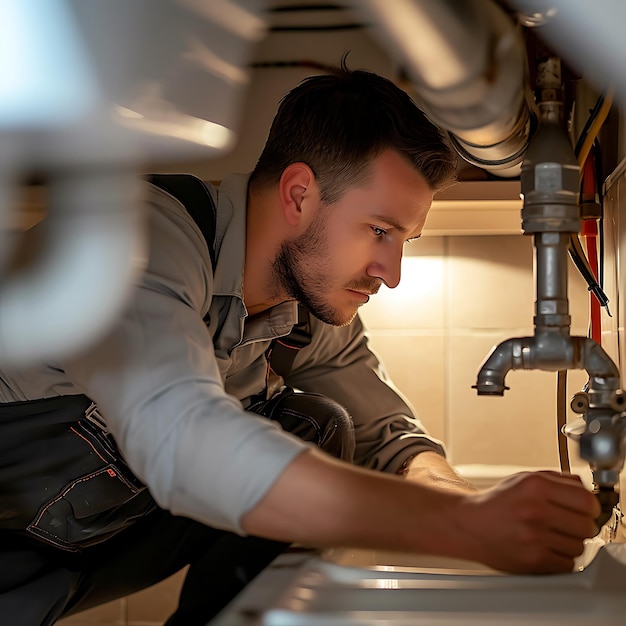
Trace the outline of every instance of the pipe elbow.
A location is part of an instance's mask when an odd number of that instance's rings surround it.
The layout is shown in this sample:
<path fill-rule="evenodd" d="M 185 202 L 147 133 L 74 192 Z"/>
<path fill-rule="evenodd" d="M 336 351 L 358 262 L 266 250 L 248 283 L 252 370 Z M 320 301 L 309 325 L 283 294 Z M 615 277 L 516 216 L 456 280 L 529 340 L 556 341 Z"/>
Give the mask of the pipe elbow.
<path fill-rule="evenodd" d="M 509 389 L 505 384 L 505 378 L 510 369 L 514 369 L 516 349 L 520 344 L 520 339 L 508 339 L 493 348 L 481 367 L 478 374 L 476 383 L 472 388 L 477 390 L 478 395 L 482 395 L 503 396 L 505 391 Z"/>

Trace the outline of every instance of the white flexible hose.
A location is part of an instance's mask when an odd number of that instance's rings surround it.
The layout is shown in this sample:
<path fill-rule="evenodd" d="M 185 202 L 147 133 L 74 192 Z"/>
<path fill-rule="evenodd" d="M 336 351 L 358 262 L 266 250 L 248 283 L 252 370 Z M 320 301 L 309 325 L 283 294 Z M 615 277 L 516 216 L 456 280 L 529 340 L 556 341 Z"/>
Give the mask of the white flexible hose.
<path fill-rule="evenodd" d="M 451 133 L 456 150 L 468 161 L 502 177 L 517 177 L 530 134 L 530 113 L 525 97 L 525 76 L 526 58 L 523 42 L 513 23 L 500 8 L 489 0 L 399 0 L 395 3 L 384 0 L 353 0 L 352 4 L 366 14 L 377 27 L 376 31 L 390 48 L 390 53 L 401 61 L 411 80 L 417 102 L 437 125 Z"/>

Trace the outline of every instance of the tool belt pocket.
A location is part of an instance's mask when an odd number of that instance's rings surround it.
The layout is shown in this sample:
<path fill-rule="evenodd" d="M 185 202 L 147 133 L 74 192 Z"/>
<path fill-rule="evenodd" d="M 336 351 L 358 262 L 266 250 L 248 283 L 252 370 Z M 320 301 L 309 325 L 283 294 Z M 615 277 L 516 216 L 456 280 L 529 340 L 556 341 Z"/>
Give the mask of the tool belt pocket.
<path fill-rule="evenodd" d="M 71 396 L 25 403 L 0 404 L 0 439 L 6 443 L 5 432 L 13 443 L 12 449 L 4 449 L 0 458 L 0 529 L 20 530 L 58 548 L 74 551 L 99 543 L 127 527 L 157 507 L 147 489 L 127 466 L 96 408 L 85 396 Z M 28 408 L 31 413 L 17 418 L 2 419 L 12 412 L 19 414 Z"/>

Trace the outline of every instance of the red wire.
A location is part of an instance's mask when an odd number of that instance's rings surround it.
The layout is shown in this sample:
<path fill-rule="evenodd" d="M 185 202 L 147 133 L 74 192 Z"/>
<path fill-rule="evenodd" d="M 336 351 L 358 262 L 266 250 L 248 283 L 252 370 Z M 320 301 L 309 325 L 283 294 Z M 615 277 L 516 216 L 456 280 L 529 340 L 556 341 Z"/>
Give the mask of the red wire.
<path fill-rule="evenodd" d="M 598 227 L 597 220 L 593 218 L 582 219 L 582 224 L 581 233 L 585 241 L 589 265 L 593 273 L 595 279 L 598 280 L 598 254 L 597 249 Z M 593 161 L 593 154 L 590 152 L 583 166 L 582 193 L 582 202 L 596 202 L 596 188 L 595 169 Z M 598 300 L 590 291 L 590 335 L 593 340 L 601 345 L 601 308 Z"/>
<path fill-rule="evenodd" d="M 600 344 L 601 342 L 601 309 L 599 301 L 594 295 L 590 293 L 590 318 L 591 316 L 590 327 L 591 331 L 590 334 L 593 340 Z M 597 226 L 595 220 L 588 220 L 593 222 L 596 229 L 595 234 L 589 235 L 585 235 L 585 239 L 587 250 L 587 254 L 590 266 L 597 280 L 598 273 L 597 250 Z"/>

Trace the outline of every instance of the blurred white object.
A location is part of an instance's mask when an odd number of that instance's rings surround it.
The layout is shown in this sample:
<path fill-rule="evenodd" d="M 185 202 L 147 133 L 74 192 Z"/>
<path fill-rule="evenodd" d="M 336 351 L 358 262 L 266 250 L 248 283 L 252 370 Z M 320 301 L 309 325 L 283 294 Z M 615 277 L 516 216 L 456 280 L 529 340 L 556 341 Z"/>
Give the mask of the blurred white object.
<path fill-rule="evenodd" d="M 600 91 L 610 85 L 614 86 L 617 103 L 624 107 L 626 103 L 626 37 L 624 33 L 624 24 L 626 24 L 626 3 L 620 0 L 528 0 L 509 0 L 510 4 L 520 11 L 522 23 L 537 27 L 538 34 L 543 38 L 576 69 L 581 72 L 586 80 Z"/>
<path fill-rule="evenodd" d="M 5 235 L 0 243 L 0 365 L 26 365 L 37 360 L 55 358 L 84 348 L 103 333 L 119 312 L 143 262 L 145 245 L 136 172 L 140 163 L 215 156 L 233 146 L 241 101 L 247 84 L 247 63 L 251 45 L 264 35 L 263 2 L 256 0 L 50 0 L 0 0 L 0 234 Z M 11 238 L 5 234 L 20 183 L 34 175 L 47 181 L 49 201 L 43 226 L 46 236 L 35 263 L 24 274 L 13 271 Z"/>
<path fill-rule="evenodd" d="M 74 119 L 94 107 L 100 96 L 69 9 L 65 3 L 54 0 L 44 3 L 28 0 L 0 0 L 0 11 L 3 17 L 0 23 L 0 127 L 4 129 L 15 127 L 44 127 L 54 124 L 71 124 Z"/>

